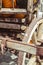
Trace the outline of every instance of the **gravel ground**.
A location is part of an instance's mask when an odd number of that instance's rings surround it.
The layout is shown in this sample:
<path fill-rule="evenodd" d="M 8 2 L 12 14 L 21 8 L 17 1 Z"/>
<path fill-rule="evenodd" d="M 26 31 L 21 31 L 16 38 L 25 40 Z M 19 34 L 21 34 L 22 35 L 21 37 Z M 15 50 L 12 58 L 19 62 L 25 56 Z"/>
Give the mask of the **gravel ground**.
<path fill-rule="evenodd" d="M 17 56 L 14 56 L 16 55 L 9 53 L 11 52 L 6 52 L 6 54 L 4 55 L 0 55 L 0 65 L 17 65 L 16 62 L 17 64 L 16 60 L 17 62 Z"/>
<path fill-rule="evenodd" d="M 17 65 L 17 56 L 7 51 L 4 55 L 0 55 L 0 65 Z M 26 61 L 25 63 L 26 65 L 28 61 L 29 61 L 26 57 Z"/>

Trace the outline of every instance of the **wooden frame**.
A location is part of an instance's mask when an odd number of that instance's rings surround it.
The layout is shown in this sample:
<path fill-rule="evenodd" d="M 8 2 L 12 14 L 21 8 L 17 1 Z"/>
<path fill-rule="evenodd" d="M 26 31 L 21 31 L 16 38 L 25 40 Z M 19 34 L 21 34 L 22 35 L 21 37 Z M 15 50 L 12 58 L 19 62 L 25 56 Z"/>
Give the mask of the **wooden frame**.
<path fill-rule="evenodd" d="M 38 19 L 40 18 L 36 19 L 36 17 L 29 26 L 24 37 L 23 41 L 22 42 L 13 40 L 8 40 L 6 41 L 7 45 L 7 47 L 21 51 L 19 52 L 18 65 L 22 64 L 20 65 L 25 65 L 25 60 L 26 55 L 27 51 L 28 53 L 36 55 L 37 53 L 37 46 L 31 45 L 29 43 L 33 34 L 38 26 L 39 26 L 39 24 L 43 23 L 43 18 Z M 0 43 L 1 45 L 1 41 L 5 38 L 1 37 L 0 37 Z M 21 55 L 21 56 L 20 57 L 20 55 Z M 19 62 L 19 60 L 20 60 L 20 61 Z"/>
<path fill-rule="evenodd" d="M 43 22 L 43 20 L 42 22 L 43 18 L 41 19 L 38 18 L 38 19 L 35 18 L 31 23 L 27 29 L 23 40 L 21 41 L 23 42 L 12 40 L 7 40 L 6 44 L 7 42 L 7 47 L 21 51 L 19 52 L 18 61 L 18 65 L 25 65 L 25 61 L 26 53 L 27 51 L 28 53 L 36 55 L 37 50 L 36 46 L 32 45 L 29 45 L 29 43 L 33 34 L 35 30 L 38 26 L 39 24 Z M 0 8 L 0 14 L 6 14 L 4 13 L 10 14 L 8 13 L 12 14 L 23 13 L 23 14 L 26 13 L 24 14 L 28 13 L 29 16 L 28 19 L 31 20 L 33 7 L 33 0 L 28 0 L 27 11 L 24 9 L 13 9 L 15 8 L 11 9 L 6 9 L 5 7 L 5 9 L 1 7 Z M 0 45 L 2 40 L 3 39 L 5 38 L 0 37 L 0 38 Z M 30 11 L 30 15 L 29 13 Z M 2 3 L 2 2 L 1 1 L 1 3 Z M 2 6 L 2 5 L 1 4 L 1 6 Z M 1 8 L 2 8 L 2 9 L 1 10 Z M 5 24 L 4 23 L 4 25 L 5 25 Z M 20 57 L 20 55 L 21 55 L 21 56 Z"/>
<path fill-rule="evenodd" d="M 11 8 L 1 8 L 0 10 L 0 14 L 15 14 L 19 13 L 17 14 L 21 13 L 26 14 L 27 13 L 26 9 L 14 9 L 16 8 L 12 9 L 13 8 L 9 9 Z"/>

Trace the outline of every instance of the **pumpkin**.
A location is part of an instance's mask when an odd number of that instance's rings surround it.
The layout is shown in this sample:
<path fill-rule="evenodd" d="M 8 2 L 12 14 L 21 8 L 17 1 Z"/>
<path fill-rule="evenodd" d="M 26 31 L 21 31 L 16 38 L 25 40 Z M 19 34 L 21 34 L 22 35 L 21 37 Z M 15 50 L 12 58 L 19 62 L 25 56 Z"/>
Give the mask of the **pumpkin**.
<path fill-rule="evenodd" d="M 2 0 L 3 6 L 5 8 L 13 8 L 13 5 L 12 0 Z M 7 17 L 11 16 L 13 14 L 2 14 L 2 16 Z M 14 9 L 16 6 L 16 0 L 14 0 Z"/>
<path fill-rule="evenodd" d="M 13 1 L 11 0 L 2 0 L 3 6 L 5 8 L 12 8 L 13 6 Z M 14 7 L 16 7 L 16 0 L 14 0 Z"/>
<path fill-rule="evenodd" d="M 2 0 L 3 6 L 5 8 L 13 8 L 13 2 L 12 4 L 13 0 Z M 15 14 L 14 17 L 17 18 L 24 18 L 26 16 L 23 14 Z M 13 14 L 2 14 L 2 16 L 7 17 L 11 16 Z M 16 0 L 14 0 L 14 8 L 18 7 L 16 4 Z"/>

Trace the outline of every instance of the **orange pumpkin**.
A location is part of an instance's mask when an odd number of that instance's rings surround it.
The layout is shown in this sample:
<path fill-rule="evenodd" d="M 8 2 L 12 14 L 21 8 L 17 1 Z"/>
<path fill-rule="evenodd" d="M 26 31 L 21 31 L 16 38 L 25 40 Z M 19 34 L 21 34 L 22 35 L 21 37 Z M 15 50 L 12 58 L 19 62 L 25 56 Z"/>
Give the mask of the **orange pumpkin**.
<path fill-rule="evenodd" d="M 13 6 L 12 0 L 2 0 L 3 6 L 5 8 L 12 8 Z M 16 0 L 14 0 L 14 7 L 16 7 Z"/>
<path fill-rule="evenodd" d="M 5 8 L 13 8 L 13 5 L 12 0 L 2 0 L 3 6 Z M 4 17 L 8 17 L 12 15 L 10 14 L 2 14 Z M 14 9 L 16 6 L 16 0 L 14 0 Z"/>
<path fill-rule="evenodd" d="M 11 8 L 12 7 L 12 3 L 11 0 L 2 0 L 3 4 L 3 7 L 6 8 Z"/>
<path fill-rule="evenodd" d="M 12 0 L 2 0 L 3 6 L 5 8 L 13 8 L 13 5 Z M 23 14 L 15 14 L 15 16 L 13 17 L 18 18 L 24 18 L 26 16 Z M 8 17 L 12 15 L 10 14 L 1 14 L 5 17 Z M 16 8 L 17 7 L 16 2 L 16 0 L 14 0 L 14 8 Z"/>

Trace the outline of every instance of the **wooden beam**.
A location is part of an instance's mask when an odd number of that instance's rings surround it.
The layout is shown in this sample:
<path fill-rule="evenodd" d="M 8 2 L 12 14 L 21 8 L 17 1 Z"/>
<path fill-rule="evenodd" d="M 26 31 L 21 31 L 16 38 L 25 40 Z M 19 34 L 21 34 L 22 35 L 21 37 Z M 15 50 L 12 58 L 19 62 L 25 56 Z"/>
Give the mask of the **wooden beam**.
<path fill-rule="evenodd" d="M 29 45 L 19 41 L 11 40 L 8 39 L 6 42 L 8 48 L 15 49 L 20 51 L 18 57 L 18 65 L 25 65 L 26 52 L 28 52 L 28 53 L 36 55 L 36 47 L 35 47 L 31 45 Z M 1 42 L 2 42 L 4 38 L 2 37 L 0 37 L 0 44 L 1 46 Z"/>
<path fill-rule="evenodd" d="M 1 23 L 0 21 L 0 28 L 4 28 L 7 29 L 5 28 L 10 29 L 16 29 L 20 30 L 20 25 L 19 24 L 15 24 L 7 23 Z"/>
<path fill-rule="evenodd" d="M 27 7 L 27 11 L 29 18 L 28 16 L 29 22 L 32 20 L 32 16 L 33 8 L 33 0 L 28 0 Z"/>
<path fill-rule="evenodd" d="M 0 0 L 0 10 L 2 7 L 2 0 Z"/>
<path fill-rule="evenodd" d="M 0 14 L 15 14 L 19 13 L 17 14 L 22 13 L 26 14 L 27 13 L 26 9 L 17 9 L 13 8 L 15 9 L 10 8 L 12 9 L 8 8 L 1 8 L 0 10 Z"/>
<path fill-rule="evenodd" d="M 23 52 L 27 52 L 31 54 L 36 54 L 36 47 L 34 45 L 24 44 L 23 42 L 17 41 L 10 39 L 12 40 L 8 40 L 6 41 L 7 45 L 8 48 L 15 49 Z M 1 43 L 4 38 L 2 37 L 0 37 L 0 46 L 1 44 Z"/>

